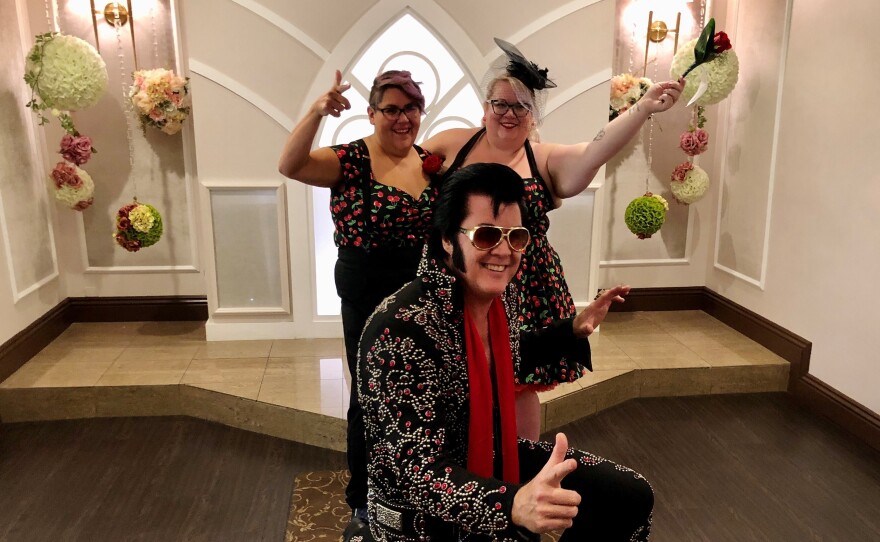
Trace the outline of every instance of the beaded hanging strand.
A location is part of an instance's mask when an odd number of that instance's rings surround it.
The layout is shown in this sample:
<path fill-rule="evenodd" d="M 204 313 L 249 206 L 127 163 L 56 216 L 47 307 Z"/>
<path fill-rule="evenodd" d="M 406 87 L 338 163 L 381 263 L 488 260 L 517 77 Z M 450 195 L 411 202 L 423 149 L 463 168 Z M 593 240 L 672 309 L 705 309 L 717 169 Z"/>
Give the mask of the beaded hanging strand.
<path fill-rule="evenodd" d="M 157 69 L 160 65 L 159 58 L 159 46 L 157 36 L 155 16 L 155 3 L 150 6 L 151 33 L 152 35 L 152 43 L 154 63 L 153 67 Z"/>
<path fill-rule="evenodd" d="M 52 5 L 50 9 L 49 0 L 44 0 L 45 13 L 49 32 L 60 32 L 60 26 L 58 16 L 58 8 L 56 0 L 52 0 Z"/>
<path fill-rule="evenodd" d="M 131 124 L 131 101 L 128 95 L 128 87 L 126 83 L 126 74 L 125 59 L 122 41 L 122 37 L 121 22 L 116 12 L 113 22 L 117 40 L 117 52 L 119 60 L 120 72 L 120 82 L 122 93 L 122 111 L 125 119 L 130 169 L 133 173 L 134 167 L 134 148 Z M 134 188 L 134 200 L 137 201 L 137 182 L 136 175 L 131 175 Z"/>

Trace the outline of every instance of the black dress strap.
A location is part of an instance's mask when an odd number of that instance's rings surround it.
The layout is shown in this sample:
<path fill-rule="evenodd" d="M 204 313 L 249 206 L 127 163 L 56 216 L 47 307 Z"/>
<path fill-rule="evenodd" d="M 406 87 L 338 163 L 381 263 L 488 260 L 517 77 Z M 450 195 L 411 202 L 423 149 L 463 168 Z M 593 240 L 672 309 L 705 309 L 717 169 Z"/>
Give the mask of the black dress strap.
<path fill-rule="evenodd" d="M 483 127 L 472 136 L 458 152 L 453 162 L 446 172 L 445 176 L 449 175 L 458 169 L 460 169 L 462 164 L 472 149 L 485 132 L 487 128 Z"/>
<path fill-rule="evenodd" d="M 542 185 L 545 191 L 549 190 L 546 183 L 540 174 L 529 139 L 526 139 L 524 146 L 530 169 L 531 176 Z"/>

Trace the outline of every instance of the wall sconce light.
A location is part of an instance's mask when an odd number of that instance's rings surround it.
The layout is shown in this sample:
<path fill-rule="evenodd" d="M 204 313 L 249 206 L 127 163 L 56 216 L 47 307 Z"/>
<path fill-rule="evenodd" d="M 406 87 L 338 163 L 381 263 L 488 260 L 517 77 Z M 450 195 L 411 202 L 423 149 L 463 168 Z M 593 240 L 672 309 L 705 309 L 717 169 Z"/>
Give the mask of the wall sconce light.
<path fill-rule="evenodd" d="M 649 11 L 648 16 L 648 20 L 645 50 L 645 58 L 643 72 L 644 77 L 646 74 L 649 49 L 651 43 L 662 43 L 670 32 L 675 34 L 674 51 L 673 55 L 677 50 L 680 28 L 681 13 L 679 11 L 676 16 L 676 23 L 674 29 L 669 29 L 667 25 L 664 21 L 653 19 L 654 11 Z"/>
<path fill-rule="evenodd" d="M 129 9 L 117 2 L 110 2 L 104 7 L 103 14 L 105 19 L 109 24 L 114 25 L 117 18 L 119 19 L 120 24 L 124 26 L 128 22 L 129 16 Z"/>
<path fill-rule="evenodd" d="M 131 0 L 127 0 L 124 5 L 120 2 L 110 2 L 106 4 L 103 10 L 96 9 L 95 0 L 90 0 L 96 47 L 100 53 L 100 47 L 98 25 L 98 16 L 103 15 L 104 20 L 115 28 L 118 20 L 119 26 L 129 25 L 131 35 L 135 69 L 138 70 L 138 65 L 135 41 L 135 35 L 133 13 Z"/>

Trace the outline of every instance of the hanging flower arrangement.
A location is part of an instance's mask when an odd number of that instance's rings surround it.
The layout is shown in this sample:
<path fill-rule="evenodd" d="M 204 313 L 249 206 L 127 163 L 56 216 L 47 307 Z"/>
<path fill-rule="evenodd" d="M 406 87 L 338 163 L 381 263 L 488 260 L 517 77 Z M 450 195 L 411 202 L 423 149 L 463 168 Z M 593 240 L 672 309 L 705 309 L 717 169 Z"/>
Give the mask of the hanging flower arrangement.
<path fill-rule="evenodd" d="M 698 128 L 682 133 L 680 137 L 680 147 L 682 151 L 689 156 L 695 156 L 704 152 L 708 148 L 709 134 L 704 130 Z"/>
<path fill-rule="evenodd" d="M 27 55 L 24 79 L 32 91 L 31 100 L 26 104 L 38 116 L 40 126 L 50 121 L 43 112 L 49 109 L 53 116 L 58 117 L 65 131 L 71 135 L 78 135 L 68 112 L 84 109 L 95 105 L 105 92 L 108 84 L 108 76 L 105 63 L 92 45 L 76 37 L 52 32 L 35 36 L 35 44 Z"/>
<path fill-rule="evenodd" d="M 708 174 L 701 168 L 688 161 L 685 161 L 677 166 L 673 172 L 671 178 L 671 190 L 674 197 L 681 204 L 688 205 L 700 200 L 705 194 L 708 189 L 710 183 Z"/>
<path fill-rule="evenodd" d="M 643 196 L 634 199 L 627 207 L 625 213 L 625 222 L 630 231 L 640 239 L 645 239 L 649 238 L 660 229 L 665 221 L 668 208 L 668 202 L 661 196 L 647 191 Z"/>
<path fill-rule="evenodd" d="M 189 104 L 189 79 L 175 75 L 172 71 L 166 69 L 139 70 L 133 73 L 133 83 L 129 91 L 129 98 L 137 111 L 142 127 L 151 126 L 159 129 L 169 135 L 175 134 L 181 130 L 182 124 L 189 115 L 191 108 Z"/>
<path fill-rule="evenodd" d="M 91 157 L 93 150 L 91 139 L 87 136 L 73 136 L 69 134 L 65 134 L 61 139 L 59 152 L 65 160 L 79 166 L 85 164 Z"/>
<path fill-rule="evenodd" d="M 139 203 L 136 199 L 131 203 L 123 206 L 117 211 L 115 240 L 121 247 L 130 252 L 136 252 L 141 249 L 154 245 L 160 239 L 163 232 L 163 223 L 161 215 L 156 208 L 148 204 Z"/>
<path fill-rule="evenodd" d="M 91 206 L 94 200 L 93 195 L 95 186 L 93 180 L 86 171 L 70 163 L 62 161 L 57 163 L 49 176 L 54 185 L 54 194 L 56 199 L 71 209 L 81 211 Z"/>
<path fill-rule="evenodd" d="M 718 103 L 729 95 L 738 81 L 739 61 L 725 32 L 714 32 L 715 25 L 714 19 L 710 19 L 701 36 L 682 45 L 674 56 L 669 73 L 675 78 L 685 77 L 687 83 L 681 96 L 691 105 L 691 100 L 696 96 L 693 103 L 704 106 Z"/>
<path fill-rule="evenodd" d="M 625 73 L 614 76 L 611 80 L 611 94 L 609 108 L 609 120 L 613 120 L 632 106 L 645 94 L 653 83 L 650 79 L 643 77 L 639 78 Z"/>

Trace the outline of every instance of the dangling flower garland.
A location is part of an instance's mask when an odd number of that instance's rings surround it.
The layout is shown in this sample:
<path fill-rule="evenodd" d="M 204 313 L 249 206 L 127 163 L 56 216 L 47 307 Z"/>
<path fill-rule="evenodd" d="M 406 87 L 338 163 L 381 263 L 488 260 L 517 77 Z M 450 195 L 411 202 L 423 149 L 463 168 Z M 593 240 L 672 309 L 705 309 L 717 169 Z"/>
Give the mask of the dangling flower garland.
<path fill-rule="evenodd" d="M 677 202 L 687 205 L 697 202 L 704 197 L 711 183 L 706 171 L 694 164 L 694 157 L 706 151 L 709 143 L 709 134 L 704 128 L 706 121 L 703 106 L 716 103 L 728 96 L 736 84 L 738 76 L 738 59 L 725 32 L 715 32 L 715 19 L 709 19 L 700 36 L 684 44 L 674 56 L 670 72 L 675 77 L 683 76 L 687 82 L 682 96 L 695 106 L 688 130 L 680 135 L 679 147 L 688 156 L 688 160 L 678 165 L 671 174 L 671 191 Z"/>
<path fill-rule="evenodd" d="M 170 136 L 179 132 L 191 109 L 189 105 L 189 79 L 177 76 L 172 70 L 161 69 L 135 71 L 132 75 L 133 81 L 128 93 L 128 97 L 137 111 L 142 128 L 149 126 L 157 128 Z"/>

